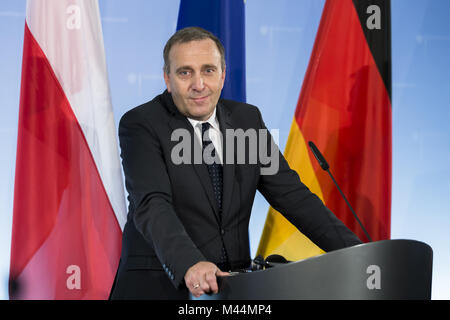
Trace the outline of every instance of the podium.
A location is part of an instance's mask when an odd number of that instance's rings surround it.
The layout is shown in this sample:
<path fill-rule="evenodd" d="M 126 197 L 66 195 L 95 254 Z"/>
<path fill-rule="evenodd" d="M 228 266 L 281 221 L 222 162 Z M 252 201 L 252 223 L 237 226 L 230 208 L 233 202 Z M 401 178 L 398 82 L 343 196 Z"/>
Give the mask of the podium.
<path fill-rule="evenodd" d="M 320 299 L 337 299 L 341 300 L 352 299 L 372 300 L 377 299 L 431 299 L 432 267 L 432 249 L 427 244 L 413 240 L 384 240 L 333 251 L 322 255 L 291 263 L 283 264 L 263 270 L 236 274 L 231 276 L 218 278 L 219 294 L 206 296 L 213 300 L 275 300 Z"/>

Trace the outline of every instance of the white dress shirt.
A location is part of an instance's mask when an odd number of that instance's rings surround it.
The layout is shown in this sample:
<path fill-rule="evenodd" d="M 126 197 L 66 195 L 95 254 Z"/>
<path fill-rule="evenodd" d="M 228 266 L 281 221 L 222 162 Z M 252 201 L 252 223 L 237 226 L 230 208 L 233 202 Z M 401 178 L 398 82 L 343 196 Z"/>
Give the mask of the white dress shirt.
<path fill-rule="evenodd" d="M 210 124 L 210 128 L 208 131 L 209 137 L 213 144 L 221 164 L 223 164 L 223 159 L 222 135 L 220 130 L 220 126 L 218 120 L 216 116 L 216 107 L 210 117 L 210 118 L 205 121 L 199 121 L 194 119 L 188 118 L 189 122 L 190 122 L 194 129 L 195 134 L 201 146 L 202 144 L 202 123 L 208 122 Z"/>

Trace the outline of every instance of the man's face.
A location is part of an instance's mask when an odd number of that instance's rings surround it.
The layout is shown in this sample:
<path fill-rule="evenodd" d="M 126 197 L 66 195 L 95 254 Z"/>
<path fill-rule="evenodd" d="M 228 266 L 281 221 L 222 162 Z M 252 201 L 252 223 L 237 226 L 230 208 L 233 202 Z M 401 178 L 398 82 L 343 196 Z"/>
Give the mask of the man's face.
<path fill-rule="evenodd" d="M 212 114 L 220 96 L 224 84 L 225 74 L 225 70 L 222 70 L 220 53 L 215 43 L 210 39 L 205 39 L 182 43 L 178 43 L 173 46 L 169 53 L 169 75 L 164 71 L 164 79 L 168 90 L 171 94 L 175 104 L 180 112 L 186 116 L 201 121 L 207 120 Z"/>

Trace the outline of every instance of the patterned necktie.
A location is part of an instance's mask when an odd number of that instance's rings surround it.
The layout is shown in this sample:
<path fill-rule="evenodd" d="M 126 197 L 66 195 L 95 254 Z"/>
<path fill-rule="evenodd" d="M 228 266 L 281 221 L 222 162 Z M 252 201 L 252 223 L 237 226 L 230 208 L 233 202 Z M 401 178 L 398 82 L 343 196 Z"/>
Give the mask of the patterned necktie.
<path fill-rule="evenodd" d="M 222 199 L 223 177 L 223 169 L 221 164 L 217 160 L 210 164 L 206 164 L 211 180 L 215 196 L 220 213 L 221 212 L 222 204 Z M 207 122 L 202 123 L 202 143 L 203 151 L 212 144 L 212 142 L 209 136 L 209 132 L 205 134 L 209 129 L 211 125 Z M 210 146 L 207 151 L 213 159 L 216 159 L 216 151 L 213 144 L 212 146 L 212 150 Z"/>
<path fill-rule="evenodd" d="M 209 133 L 205 133 L 210 129 L 210 124 L 206 122 L 202 124 L 202 143 L 203 151 L 212 144 L 212 150 L 210 146 L 207 151 L 215 161 L 211 164 L 205 163 L 207 167 L 209 175 L 210 176 L 215 196 L 219 210 L 219 215 L 220 221 L 222 218 L 222 201 L 223 179 L 223 169 L 222 165 L 218 162 L 218 156 L 210 138 Z M 217 265 L 223 271 L 229 270 L 230 268 L 228 256 L 225 248 L 223 244 L 222 247 L 220 261 Z"/>

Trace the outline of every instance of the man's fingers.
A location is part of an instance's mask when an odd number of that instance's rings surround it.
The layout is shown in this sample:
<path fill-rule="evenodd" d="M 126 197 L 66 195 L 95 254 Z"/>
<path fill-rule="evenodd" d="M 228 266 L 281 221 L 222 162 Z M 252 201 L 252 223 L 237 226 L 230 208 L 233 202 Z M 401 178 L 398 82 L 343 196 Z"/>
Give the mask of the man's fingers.
<path fill-rule="evenodd" d="M 195 289 L 194 290 L 194 296 L 199 297 L 205 293 L 204 289 L 203 291 L 201 285 L 199 288 Z"/>
<path fill-rule="evenodd" d="M 219 270 L 216 272 L 216 276 L 230 276 L 230 273 L 228 272 L 224 272 L 220 270 Z"/>
<path fill-rule="evenodd" d="M 196 285 L 186 283 L 188 290 L 195 296 L 196 296 L 196 292 L 198 288 Z"/>
<path fill-rule="evenodd" d="M 206 281 L 209 285 L 210 290 L 214 293 L 217 293 L 218 291 L 218 287 L 216 277 L 216 275 L 214 271 L 210 271 L 212 272 L 208 272 L 205 276 L 205 279 Z"/>
<path fill-rule="evenodd" d="M 227 276 L 230 274 L 227 272 L 222 272 L 217 266 L 212 263 L 208 262 L 199 262 L 187 270 L 185 277 L 185 282 L 190 292 L 196 297 L 198 297 L 205 293 L 214 292 L 212 293 L 217 293 L 218 291 L 217 276 Z"/>
<path fill-rule="evenodd" d="M 202 280 L 200 275 L 199 277 L 194 277 L 185 283 L 190 292 L 196 297 L 198 297 L 205 293 L 211 291 L 209 283 L 205 280 L 204 276 Z M 199 280 L 192 280 L 196 278 Z"/>
<path fill-rule="evenodd" d="M 204 292 L 209 292 L 210 290 L 210 286 L 208 282 L 204 279 L 201 283 L 200 287 L 203 292 L 206 293 Z"/>
<path fill-rule="evenodd" d="M 190 292 L 197 298 L 204 294 L 205 292 L 199 288 L 200 289 L 195 289 L 192 293 L 192 291 Z"/>
<path fill-rule="evenodd" d="M 196 282 L 193 281 L 188 284 L 187 282 L 187 286 L 190 292 L 196 297 L 198 297 L 205 293 L 202 288 L 202 286 L 199 281 L 197 282 Z"/>

